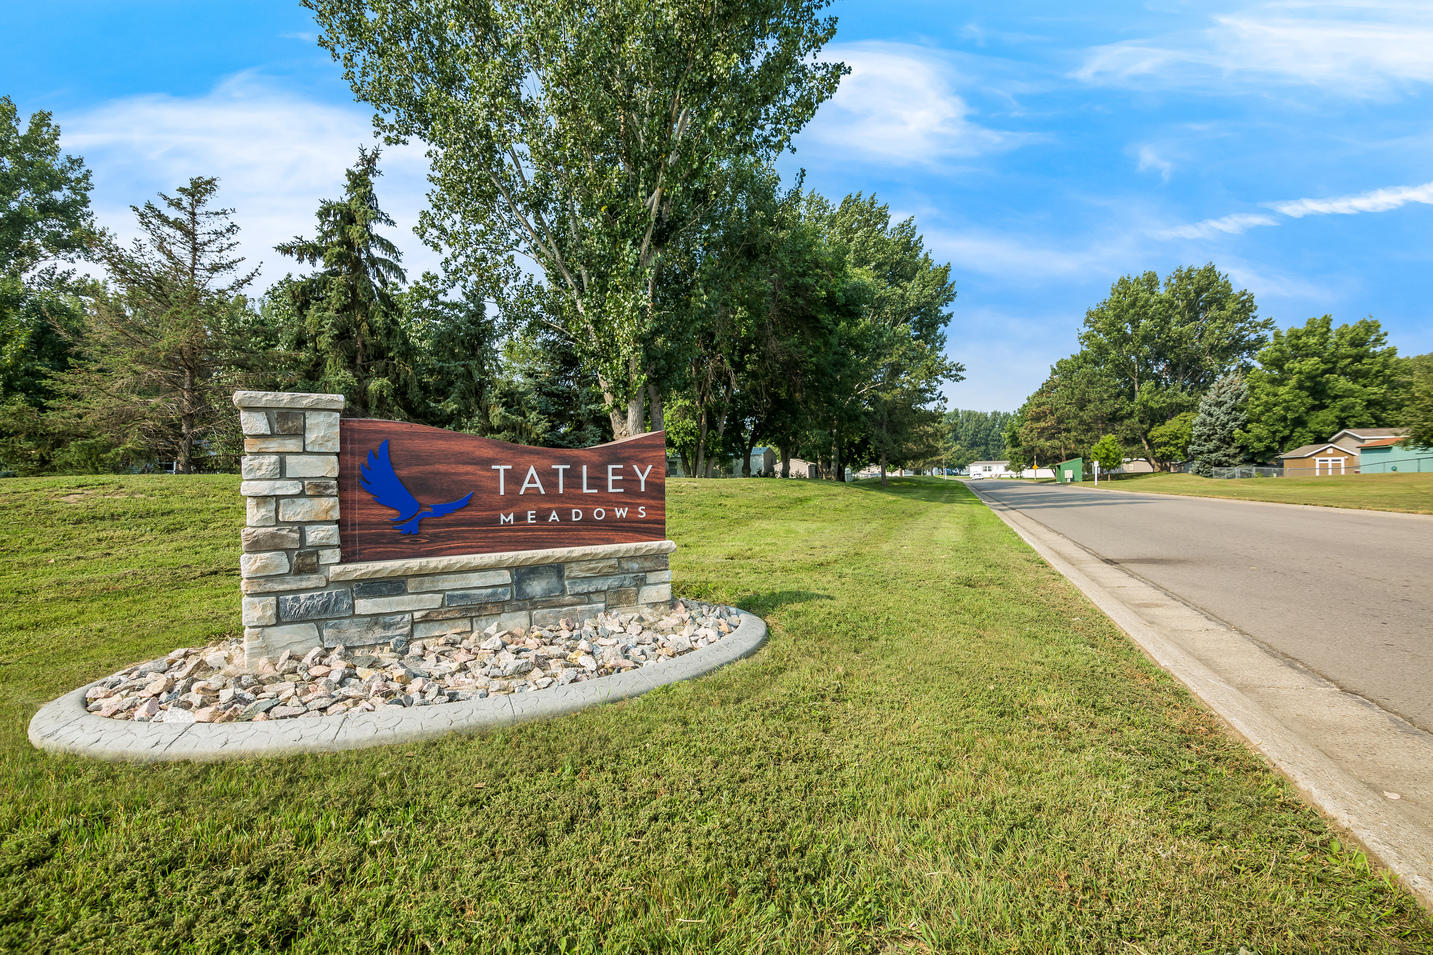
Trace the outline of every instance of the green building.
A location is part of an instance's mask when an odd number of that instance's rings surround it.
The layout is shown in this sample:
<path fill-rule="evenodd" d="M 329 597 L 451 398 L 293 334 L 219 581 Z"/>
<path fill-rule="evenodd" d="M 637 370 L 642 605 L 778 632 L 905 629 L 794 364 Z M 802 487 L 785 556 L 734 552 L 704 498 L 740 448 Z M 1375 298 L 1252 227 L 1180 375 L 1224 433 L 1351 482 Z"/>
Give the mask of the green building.
<path fill-rule="evenodd" d="M 1361 474 L 1384 473 L 1406 473 L 1433 472 L 1433 448 L 1403 445 L 1394 443 L 1397 439 L 1378 441 L 1365 445 L 1359 449 L 1359 470 Z"/>
<path fill-rule="evenodd" d="M 1075 458 L 1058 463 L 1054 469 L 1057 482 L 1062 483 L 1077 483 L 1083 481 L 1083 458 Z"/>

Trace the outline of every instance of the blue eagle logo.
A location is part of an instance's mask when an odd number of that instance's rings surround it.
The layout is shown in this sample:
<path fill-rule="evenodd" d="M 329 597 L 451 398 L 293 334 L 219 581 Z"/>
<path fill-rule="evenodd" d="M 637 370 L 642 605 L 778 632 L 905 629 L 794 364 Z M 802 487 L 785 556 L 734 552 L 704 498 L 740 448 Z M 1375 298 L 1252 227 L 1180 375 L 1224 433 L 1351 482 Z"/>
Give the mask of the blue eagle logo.
<path fill-rule="evenodd" d="M 468 505 L 472 496 L 472 492 L 459 499 L 443 503 L 425 506 L 416 499 L 396 475 L 389 454 L 389 440 L 383 440 L 376 452 L 370 449 L 366 463 L 360 467 L 360 485 L 378 504 L 396 511 L 398 516 L 390 519 L 402 535 L 418 534 L 420 522 L 425 518 L 446 516 Z"/>

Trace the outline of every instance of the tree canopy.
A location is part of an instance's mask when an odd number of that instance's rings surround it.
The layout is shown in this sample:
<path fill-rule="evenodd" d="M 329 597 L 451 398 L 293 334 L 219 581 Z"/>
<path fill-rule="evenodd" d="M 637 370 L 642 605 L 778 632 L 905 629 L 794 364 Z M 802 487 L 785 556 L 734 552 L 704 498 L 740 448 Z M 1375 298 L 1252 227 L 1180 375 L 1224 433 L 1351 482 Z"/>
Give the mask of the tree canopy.
<path fill-rule="evenodd" d="M 233 254 L 238 244 L 231 209 L 211 207 L 219 182 L 211 177 L 195 177 L 171 194 L 133 209 L 141 234 L 128 247 L 105 235 L 96 252 L 107 269 L 113 286 L 92 296 L 79 339 L 80 361 L 54 385 L 69 401 L 53 420 L 84 436 L 105 437 L 122 452 L 174 461 L 178 472 L 195 471 L 199 456 L 218 452 L 224 431 L 235 431 L 230 395 L 236 382 L 226 374 L 233 366 L 231 326 L 234 313 L 248 307 L 242 295 L 257 273 L 242 269 L 243 259 Z"/>
<path fill-rule="evenodd" d="M 1267 460 L 1296 447 L 1327 440 L 1341 429 L 1352 427 L 1385 427 L 1397 424 L 1408 397 L 1403 367 L 1380 324 L 1371 318 L 1336 326 L 1328 314 L 1282 331 L 1275 331 L 1270 342 L 1258 353 L 1258 366 L 1248 374 L 1248 424 L 1239 434 L 1241 443 L 1254 457 Z"/>
<path fill-rule="evenodd" d="M 356 94 L 376 109 L 376 124 L 392 142 L 416 138 L 427 144 L 432 162 L 431 208 L 422 221 L 427 239 L 448 253 L 452 265 L 489 294 L 512 320 L 537 320 L 568 341 L 600 382 L 616 435 L 642 431 L 648 393 L 659 423 L 661 397 L 690 345 L 690 320 L 682 288 L 692 274 L 669 266 L 668 253 L 694 244 L 728 189 L 732 169 L 776 156 L 833 92 L 845 67 L 816 59 L 836 22 L 818 15 L 828 0 L 628 0 L 596 5 L 569 0 L 495 0 L 459 5 L 383 0 L 305 0 L 323 30 L 320 42 L 338 58 Z M 536 281 L 521 270 L 523 260 L 536 268 Z"/>

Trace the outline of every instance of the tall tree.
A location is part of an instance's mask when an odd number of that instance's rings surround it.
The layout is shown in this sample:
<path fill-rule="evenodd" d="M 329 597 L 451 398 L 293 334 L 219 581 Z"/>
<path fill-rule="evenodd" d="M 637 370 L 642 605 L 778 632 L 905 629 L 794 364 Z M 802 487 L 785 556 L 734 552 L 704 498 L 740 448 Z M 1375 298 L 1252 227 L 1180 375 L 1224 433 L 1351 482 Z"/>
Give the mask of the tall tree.
<path fill-rule="evenodd" d="M 1341 429 L 1352 427 L 1384 427 L 1397 424 L 1407 397 L 1404 369 L 1380 324 L 1372 317 L 1335 327 L 1329 314 L 1279 332 L 1258 355 L 1259 367 L 1248 373 L 1248 425 L 1240 434 L 1241 443 L 1254 456 L 1264 460 L 1301 445 L 1327 440 Z"/>
<path fill-rule="evenodd" d="M 1016 440 L 1035 466 L 1087 454 L 1092 445 L 1105 433 L 1118 432 L 1120 437 L 1133 440 L 1132 431 L 1128 426 L 1128 401 L 1120 392 L 1118 384 L 1086 349 L 1056 362 L 1046 380 L 1020 409 Z"/>
<path fill-rule="evenodd" d="M 379 175 L 379 150 L 360 149 L 358 162 L 347 171 L 343 198 L 321 202 L 317 214 L 317 234 L 312 238 L 297 237 L 276 247 L 276 251 L 319 269 L 310 275 L 283 283 L 298 325 L 292 345 L 307 358 L 306 376 L 323 389 L 345 395 L 348 415 L 410 418 L 421 403 L 411 343 L 397 299 L 405 279 L 399 249 L 377 230 L 395 223 L 378 205 L 373 184 Z"/>
<path fill-rule="evenodd" d="M 866 316 L 872 343 L 863 380 L 856 391 L 865 405 L 868 438 L 881 465 L 882 481 L 888 466 L 899 466 L 930 454 L 932 427 L 943 412 L 936 407 L 943 383 L 962 381 L 964 366 L 945 357 L 946 332 L 956 294 L 949 263 L 937 265 L 927 250 L 912 218 L 893 223 L 889 207 L 872 195 L 850 194 L 835 209 L 813 194 L 810 200 L 813 217 L 824 226 L 831 241 L 846 249 L 849 265 L 866 280 L 873 292 Z M 839 435 L 834 443 L 833 471 L 839 476 L 843 468 Z"/>
<path fill-rule="evenodd" d="M 1408 430 L 1407 444 L 1422 447 L 1433 447 L 1433 353 L 1407 358 L 1410 381 L 1409 397 L 1401 421 Z"/>
<path fill-rule="evenodd" d="M 234 420 L 228 398 L 232 383 L 222 373 L 233 365 L 228 331 L 235 312 L 248 307 L 242 294 L 257 272 L 241 270 L 242 257 L 236 256 L 238 226 L 230 220 L 233 210 L 210 208 L 219 184 L 213 177 L 194 177 L 172 195 L 160 194 L 160 202 L 133 208 L 141 234 L 128 248 L 106 235 L 96 254 L 107 270 L 112 289 L 95 296 L 86 315 L 80 345 L 84 360 L 56 381 L 57 390 L 70 399 L 56 417 L 78 433 L 103 436 L 140 454 L 174 460 L 180 473 L 194 470 L 203 445 L 210 445 Z"/>
<path fill-rule="evenodd" d="M 817 61 L 817 53 L 835 31 L 835 19 L 818 16 L 828 0 L 617 0 L 599 5 L 573 0 L 481 0 L 465 4 L 414 3 L 409 0 L 304 0 L 322 28 L 321 44 L 338 58 L 356 95 L 376 108 L 376 123 L 391 142 L 417 138 L 427 144 L 432 162 L 431 210 L 423 219 L 424 234 L 471 277 L 492 284 L 487 293 L 508 313 L 527 316 L 538 298 L 540 321 L 568 340 L 600 382 L 616 436 L 643 431 L 648 397 L 658 423 L 667 374 L 682 366 L 691 331 L 688 312 L 666 304 L 686 302 L 686 294 L 666 295 L 667 283 L 691 280 L 690 272 L 666 269 L 668 250 L 691 245 L 726 192 L 726 178 L 739 164 L 776 157 L 835 89 L 844 66 Z M 525 281 L 518 257 L 536 266 L 541 288 Z"/>
<path fill-rule="evenodd" d="M 83 255 L 94 230 L 89 203 L 90 175 L 79 158 L 61 153 L 59 131 L 48 112 L 38 111 L 22 124 L 16 104 L 8 97 L 0 97 L 0 453 L 9 467 L 30 471 L 46 467 L 50 447 L 38 418 L 45 402 L 51 398 L 50 376 L 67 368 L 72 358 L 72 343 L 83 314 L 82 294 L 87 283 L 76 275 L 72 264 Z"/>
<path fill-rule="evenodd" d="M 1161 281 L 1155 271 L 1121 278 L 1112 286 L 1109 297 L 1087 312 L 1080 342 L 1091 357 L 1115 381 L 1127 403 L 1126 420 L 1131 439 L 1143 447 L 1151 462 L 1156 460 L 1149 431 L 1183 411 L 1193 410 L 1203 392 L 1223 373 L 1246 365 L 1265 340 L 1273 321 L 1259 318 L 1252 293 L 1235 290 L 1227 277 L 1210 264 L 1199 268 L 1181 267 Z"/>
<path fill-rule="evenodd" d="M 1213 467 L 1235 467 L 1245 459 L 1238 435 L 1247 424 L 1248 385 L 1243 373 L 1233 372 L 1220 377 L 1202 399 L 1191 429 L 1188 451 L 1192 472 L 1206 477 L 1211 476 Z"/>

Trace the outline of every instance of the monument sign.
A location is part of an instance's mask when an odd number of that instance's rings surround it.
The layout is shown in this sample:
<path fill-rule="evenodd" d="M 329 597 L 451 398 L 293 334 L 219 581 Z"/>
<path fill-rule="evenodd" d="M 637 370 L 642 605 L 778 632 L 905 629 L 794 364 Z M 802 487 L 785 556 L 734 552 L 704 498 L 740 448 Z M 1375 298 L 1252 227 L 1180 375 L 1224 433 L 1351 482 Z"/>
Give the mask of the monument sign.
<path fill-rule="evenodd" d="M 523 446 L 416 424 L 367 419 L 342 420 L 339 489 L 342 558 L 345 562 L 488 553 L 665 539 L 665 442 L 663 433 L 655 432 L 585 449 L 547 449 Z"/>
<path fill-rule="evenodd" d="M 250 662 L 317 647 L 390 645 L 482 631 L 496 624 L 503 630 L 543 626 L 606 612 L 672 604 L 668 556 L 676 547 L 665 535 L 665 434 L 652 433 L 587 449 L 545 449 L 521 446 L 409 423 L 340 417 L 344 399 L 338 395 L 242 392 L 235 395 L 245 439 L 241 493 L 248 500 L 241 566 L 246 659 Z"/>

